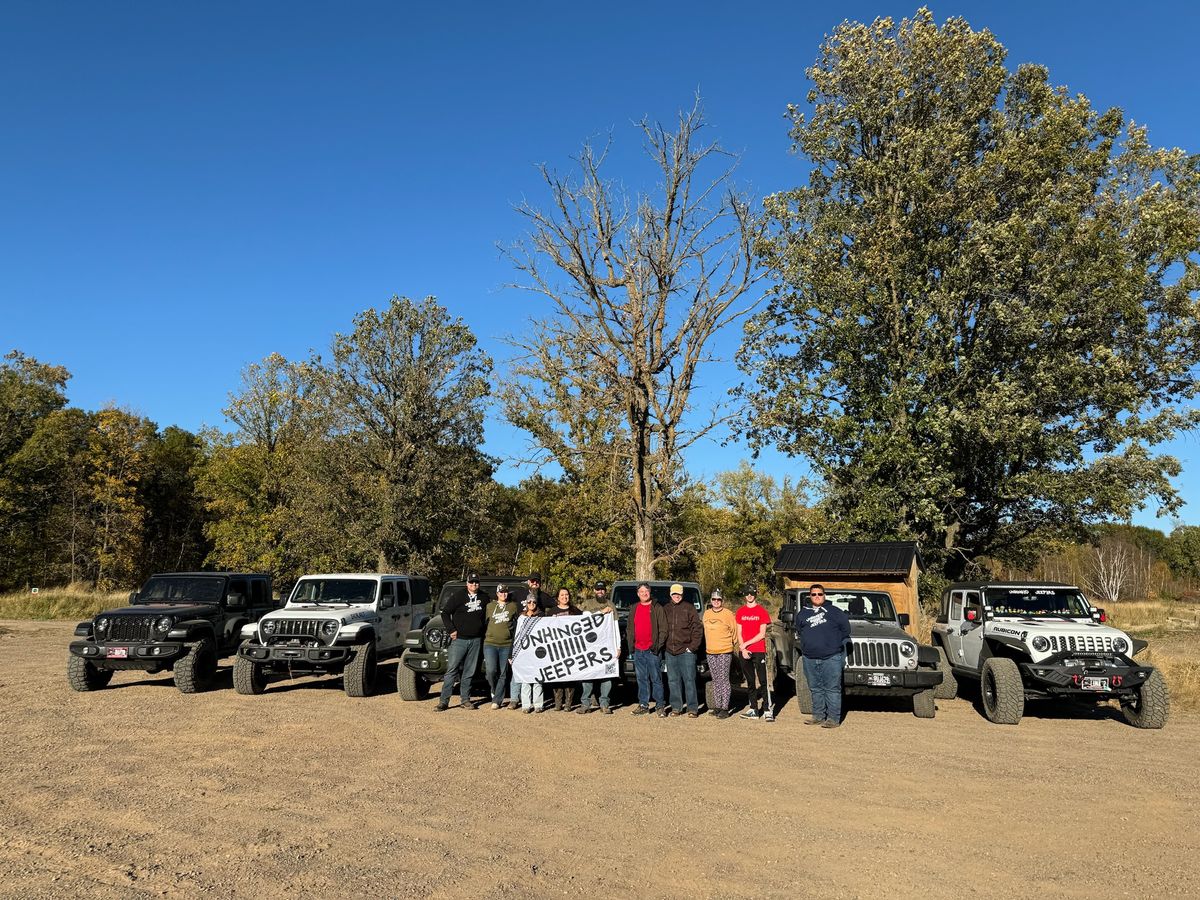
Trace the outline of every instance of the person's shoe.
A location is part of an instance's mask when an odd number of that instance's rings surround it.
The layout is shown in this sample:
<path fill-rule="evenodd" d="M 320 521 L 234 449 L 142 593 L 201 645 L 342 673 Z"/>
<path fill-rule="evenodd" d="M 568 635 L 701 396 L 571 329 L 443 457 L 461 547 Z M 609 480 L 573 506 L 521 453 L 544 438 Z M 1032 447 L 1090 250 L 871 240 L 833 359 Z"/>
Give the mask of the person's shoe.
<path fill-rule="evenodd" d="M 439 712 L 447 710 L 449 708 L 448 704 L 439 702 L 435 708 L 434 712 L 435 711 Z"/>
<path fill-rule="evenodd" d="M 746 719 L 755 719 L 759 718 L 758 713 L 753 708 L 749 708 L 742 713 L 740 717 Z"/>
<path fill-rule="evenodd" d="M 533 706 L 529 706 L 531 707 L 526 707 L 522 708 L 518 707 L 513 707 L 519 709 L 523 712 L 527 714 L 531 714 L 535 711 Z"/>
<path fill-rule="evenodd" d="M 827 719 L 821 723 L 821 727 L 826 728 L 836 728 L 840 726 L 840 722 L 836 720 L 831 719 Z"/>
<path fill-rule="evenodd" d="M 632 715 L 638 716 L 645 715 L 650 713 L 650 710 L 647 706 L 639 705 L 632 711 Z"/>
<path fill-rule="evenodd" d="M 474 711 L 477 707 L 472 701 L 460 702 L 460 707 L 461 709 Z"/>
<path fill-rule="evenodd" d="M 692 710 L 687 713 L 688 718 L 699 718 L 700 714 L 697 710 Z"/>
<path fill-rule="evenodd" d="M 601 709 L 603 714 L 608 715 L 613 715 L 614 711 L 611 706 L 602 706 Z"/>
<path fill-rule="evenodd" d="M 533 708 L 534 712 L 538 713 L 542 713 L 546 711 L 546 707 L 542 706 L 538 706 L 540 707 L 535 707 Z"/>
<path fill-rule="evenodd" d="M 769 709 L 763 713 L 762 717 L 764 721 L 769 722 L 773 722 L 775 718 L 773 714 Z"/>
<path fill-rule="evenodd" d="M 491 709 L 495 710 L 502 709 L 501 704 L 493 702 L 490 707 Z"/>
<path fill-rule="evenodd" d="M 805 725 L 820 725 L 825 721 L 822 719 L 818 719 L 814 717 L 811 717 L 804 720 L 803 723 Z"/>
<path fill-rule="evenodd" d="M 714 712 L 715 717 L 721 720 L 727 719 L 730 715 L 729 711 L 725 709 L 719 709 Z"/>
<path fill-rule="evenodd" d="M 658 714 L 660 718 L 669 718 L 671 715 L 671 711 L 669 708 L 665 708 L 660 710 Z"/>
<path fill-rule="evenodd" d="M 574 711 L 580 715 L 585 715 L 591 711 L 592 707 L 589 705 L 581 705 Z"/>

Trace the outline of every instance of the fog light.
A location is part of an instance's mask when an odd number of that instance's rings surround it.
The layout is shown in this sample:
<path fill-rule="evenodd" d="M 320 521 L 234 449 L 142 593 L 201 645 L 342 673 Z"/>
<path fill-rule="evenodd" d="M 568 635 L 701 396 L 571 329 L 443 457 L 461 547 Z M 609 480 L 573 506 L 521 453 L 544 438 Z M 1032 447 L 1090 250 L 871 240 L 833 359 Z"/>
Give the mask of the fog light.
<path fill-rule="evenodd" d="M 428 661 L 426 660 L 422 660 L 420 664 L 423 669 L 428 667 Z"/>

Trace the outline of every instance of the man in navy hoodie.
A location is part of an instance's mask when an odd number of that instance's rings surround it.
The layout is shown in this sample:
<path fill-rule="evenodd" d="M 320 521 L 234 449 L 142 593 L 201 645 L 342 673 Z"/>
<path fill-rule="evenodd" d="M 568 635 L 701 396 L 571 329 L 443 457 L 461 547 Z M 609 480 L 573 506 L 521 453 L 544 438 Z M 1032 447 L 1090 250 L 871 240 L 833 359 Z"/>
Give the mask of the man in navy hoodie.
<path fill-rule="evenodd" d="M 845 645 L 850 635 L 850 626 L 847 614 L 831 604 L 826 604 L 824 587 L 814 583 L 809 590 L 810 608 L 801 608 L 796 615 L 796 629 L 802 643 L 803 669 L 812 697 L 812 716 L 804 724 L 818 724 L 827 728 L 837 728 L 841 723 L 842 679 L 845 657 Z"/>

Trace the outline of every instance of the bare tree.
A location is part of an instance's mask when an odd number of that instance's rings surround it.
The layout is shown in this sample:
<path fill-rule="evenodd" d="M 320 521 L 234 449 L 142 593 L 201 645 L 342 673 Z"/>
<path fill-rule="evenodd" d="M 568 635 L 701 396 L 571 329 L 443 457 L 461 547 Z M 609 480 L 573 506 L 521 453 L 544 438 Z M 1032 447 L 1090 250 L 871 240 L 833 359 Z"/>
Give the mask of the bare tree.
<path fill-rule="evenodd" d="M 756 304 L 747 296 L 757 278 L 752 251 L 759 231 L 748 201 L 731 184 L 737 160 L 718 145 L 701 140 L 704 118 L 698 101 L 690 111 L 681 112 L 674 132 L 643 119 L 638 125 L 660 180 L 653 195 L 631 193 L 601 174 L 609 146 L 599 151 L 586 144 L 578 159 L 577 181 L 541 167 L 552 200 L 549 209 L 518 206 L 530 227 L 527 239 L 507 252 L 526 280 L 521 286 L 550 299 L 550 315 L 533 321 L 502 395 L 508 420 L 526 431 L 543 458 L 557 462 L 568 474 L 595 467 L 595 459 L 608 461 L 600 468 L 621 493 L 632 524 L 636 578 L 653 577 L 655 563 L 671 558 L 656 545 L 655 527 L 668 500 L 682 484 L 681 452 L 713 430 L 725 418 L 719 405 L 693 420 L 690 399 L 698 368 L 709 359 L 710 340 L 724 327 L 749 313 Z M 700 172 L 718 164 L 712 177 Z"/>
<path fill-rule="evenodd" d="M 1131 577 L 1134 573 L 1134 550 L 1128 542 L 1106 536 L 1090 551 L 1087 575 L 1087 585 L 1103 602 L 1110 603 L 1118 601 L 1127 595 Z"/>

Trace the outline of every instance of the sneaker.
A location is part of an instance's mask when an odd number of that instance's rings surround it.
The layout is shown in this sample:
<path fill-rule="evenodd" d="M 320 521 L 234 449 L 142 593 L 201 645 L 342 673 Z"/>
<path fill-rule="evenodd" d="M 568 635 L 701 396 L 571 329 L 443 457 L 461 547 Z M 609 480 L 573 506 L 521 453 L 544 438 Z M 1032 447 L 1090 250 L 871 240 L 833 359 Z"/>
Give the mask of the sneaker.
<path fill-rule="evenodd" d="M 821 725 L 824 721 L 823 719 L 819 719 L 810 717 L 804 720 L 803 723 L 805 725 Z"/>
<path fill-rule="evenodd" d="M 827 719 L 821 723 L 821 727 L 826 728 L 836 728 L 840 726 L 840 722 L 832 719 Z"/>
<path fill-rule="evenodd" d="M 440 712 L 448 709 L 449 708 L 448 704 L 439 702 L 434 711 Z"/>
<path fill-rule="evenodd" d="M 474 711 L 478 707 L 472 702 L 468 701 L 460 704 L 460 709 L 469 710 Z"/>
<path fill-rule="evenodd" d="M 773 722 L 775 718 L 772 712 L 768 710 L 764 712 L 762 717 L 764 721 L 769 722 Z"/>
<path fill-rule="evenodd" d="M 532 707 L 523 707 L 517 703 L 513 703 L 510 707 L 511 710 L 516 711 L 527 711 L 532 709 Z"/>
<path fill-rule="evenodd" d="M 740 717 L 746 719 L 755 719 L 759 718 L 758 712 L 752 708 L 746 710 L 742 713 Z"/>
<path fill-rule="evenodd" d="M 490 707 L 491 709 L 496 710 L 500 709 L 502 708 L 500 704 L 493 702 Z"/>
<path fill-rule="evenodd" d="M 542 713 L 546 711 L 546 707 L 543 706 L 533 707 L 535 713 Z"/>
<path fill-rule="evenodd" d="M 727 719 L 730 715 L 729 711 L 724 709 L 719 709 L 714 712 L 715 717 L 721 720 Z"/>
<path fill-rule="evenodd" d="M 535 711 L 533 706 L 521 708 L 517 707 L 513 707 L 516 709 L 520 709 L 523 713 L 531 714 Z"/>
<path fill-rule="evenodd" d="M 665 708 L 658 712 L 659 718 L 669 718 L 671 715 L 671 711 L 669 708 Z"/>
<path fill-rule="evenodd" d="M 650 709 L 646 706 L 638 705 L 631 713 L 636 716 L 645 715 L 650 713 Z"/>
<path fill-rule="evenodd" d="M 687 713 L 687 716 L 694 719 L 699 718 L 700 714 L 698 711 L 692 710 Z M 681 713 L 677 713 L 677 715 L 682 715 Z"/>
<path fill-rule="evenodd" d="M 580 715 L 585 715 L 591 711 L 592 707 L 586 705 L 582 705 L 574 711 Z"/>
<path fill-rule="evenodd" d="M 609 706 L 602 706 L 601 709 L 603 714 L 608 715 L 612 715 L 615 711 Z"/>

